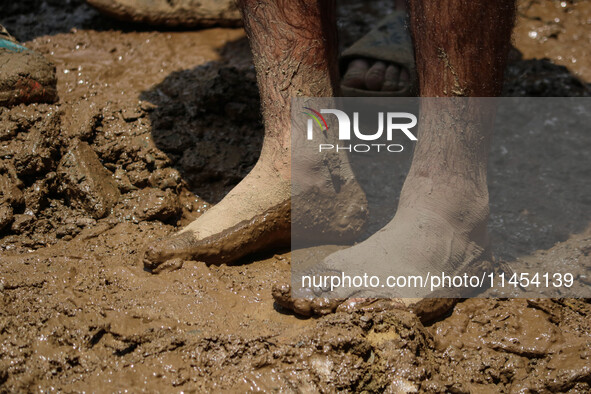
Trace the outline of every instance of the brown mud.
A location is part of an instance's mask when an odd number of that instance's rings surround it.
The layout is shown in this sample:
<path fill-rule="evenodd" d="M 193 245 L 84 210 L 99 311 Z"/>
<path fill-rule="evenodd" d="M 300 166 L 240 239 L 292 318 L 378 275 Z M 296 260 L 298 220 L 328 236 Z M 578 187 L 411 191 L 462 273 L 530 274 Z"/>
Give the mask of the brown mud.
<path fill-rule="evenodd" d="M 1 21 L 14 35 L 52 60 L 57 65 L 59 101 L 55 104 L 21 105 L 0 111 L 0 392 L 35 391 L 173 391 L 392 392 L 589 392 L 591 388 L 591 303 L 574 299 L 533 300 L 475 299 L 460 302 L 449 316 L 426 327 L 409 313 L 365 311 L 335 314 L 315 319 L 300 319 L 274 306 L 270 288 L 289 277 L 289 253 L 244 259 L 243 264 L 214 266 L 192 261 L 173 260 L 158 276 L 144 271 L 141 257 L 145 247 L 193 220 L 219 200 L 253 167 L 263 138 L 255 76 L 243 30 L 218 28 L 192 32 L 139 30 L 105 19 L 80 1 L 12 2 Z M 516 135 L 496 135 L 491 158 L 491 232 L 497 257 L 518 264 L 552 264 L 576 261 L 591 265 L 591 185 L 588 181 L 590 134 L 582 130 L 580 134 L 540 138 Z M 515 96 L 590 96 L 589 19 L 591 3 L 579 1 L 530 1 L 521 1 L 515 43 L 526 57 L 515 57 L 506 75 L 505 94 Z M 384 3 L 346 2 L 339 7 L 343 45 L 359 37 L 383 12 Z M 520 175 L 521 170 L 530 170 L 531 178 Z"/>

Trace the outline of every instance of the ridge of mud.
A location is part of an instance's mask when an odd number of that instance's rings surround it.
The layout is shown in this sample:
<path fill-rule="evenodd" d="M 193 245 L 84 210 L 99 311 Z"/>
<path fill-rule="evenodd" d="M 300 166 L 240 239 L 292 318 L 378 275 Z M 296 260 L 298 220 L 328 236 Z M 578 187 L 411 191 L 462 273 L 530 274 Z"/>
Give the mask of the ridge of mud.
<path fill-rule="evenodd" d="M 234 186 L 253 166 L 261 143 L 262 129 L 258 112 L 258 98 L 253 70 L 221 63 L 203 65 L 190 70 L 175 72 L 153 87 L 140 93 L 140 100 L 109 96 L 97 97 L 86 89 L 81 94 L 70 88 L 62 94 L 62 102 L 55 105 L 35 104 L 0 109 L 0 181 L 4 186 L 0 196 L 0 250 L 22 251 L 52 245 L 62 238 L 71 239 L 85 228 L 96 224 L 98 219 L 111 222 L 157 220 L 178 226 L 197 218 L 210 204 L 192 193 L 189 185 L 196 185 L 199 195 L 215 202 Z M 62 93 L 69 86 L 69 69 L 63 64 L 58 69 Z M 227 95 L 236 97 L 228 103 Z M 128 85 L 126 89 L 138 89 Z"/>

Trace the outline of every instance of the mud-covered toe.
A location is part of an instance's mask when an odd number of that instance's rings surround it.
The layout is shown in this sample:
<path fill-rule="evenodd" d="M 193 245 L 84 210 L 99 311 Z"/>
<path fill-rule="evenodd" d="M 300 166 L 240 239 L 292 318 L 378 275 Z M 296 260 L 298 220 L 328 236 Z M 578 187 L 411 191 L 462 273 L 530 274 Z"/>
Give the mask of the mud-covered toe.
<path fill-rule="evenodd" d="M 87 0 L 88 3 L 99 11 L 114 18 L 127 22 L 143 23 L 155 26 L 182 27 L 237 26 L 241 25 L 241 16 L 236 4 L 235 0 Z"/>
<path fill-rule="evenodd" d="M 10 106 L 25 103 L 52 103 L 57 101 L 56 78 L 55 66 L 42 55 L 25 47 L 19 43 L 0 25 L 0 106 Z"/>
<path fill-rule="evenodd" d="M 407 16 L 406 12 L 399 10 L 388 15 L 379 22 L 377 26 L 341 54 L 339 61 L 341 75 L 345 75 L 348 65 L 355 59 L 366 59 L 372 62 L 381 61 L 387 64 L 395 64 L 407 70 L 410 76 L 409 82 L 394 90 L 373 90 L 350 87 L 341 83 L 341 92 L 344 97 L 397 97 L 414 96 L 417 92 L 417 84 L 413 46 L 407 22 Z"/>
<path fill-rule="evenodd" d="M 392 299 L 376 298 L 353 298 L 345 299 L 311 298 L 305 299 L 293 298 L 291 294 L 291 288 L 289 284 L 275 284 L 272 289 L 272 295 L 276 304 L 287 310 L 291 311 L 297 315 L 306 317 L 313 316 L 321 316 L 336 312 L 352 313 L 358 311 L 402 310 L 414 313 L 423 323 L 429 323 L 441 318 L 450 312 L 461 298 L 442 297 L 428 298 L 396 298 Z"/>

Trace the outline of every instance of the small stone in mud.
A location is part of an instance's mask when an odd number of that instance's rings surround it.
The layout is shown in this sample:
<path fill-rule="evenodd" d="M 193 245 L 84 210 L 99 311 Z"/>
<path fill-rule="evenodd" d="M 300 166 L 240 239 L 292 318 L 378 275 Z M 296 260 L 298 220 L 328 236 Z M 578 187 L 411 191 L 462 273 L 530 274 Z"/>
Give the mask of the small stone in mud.
<path fill-rule="evenodd" d="M 122 193 L 126 193 L 138 189 L 131 182 L 128 177 L 126 172 L 122 167 L 117 167 L 114 172 L 113 177 L 119 189 Z"/>
<path fill-rule="evenodd" d="M 83 228 L 96 225 L 97 221 L 95 219 L 88 217 L 69 217 L 64 220 L 65 225 L 66 224 L 74 224 L 80 228 Z"/>
<path fill-rule="evenodd" d="M 74 237 L 76 235 L 80 232 L 80 228 L 75 224 L 74 223 L 70 223 L 61 226 L 56 229 L 56 236 L 59 238 L 64 238 L 68 236 Z"/>
<path fill-rule="evenodd" d="M 18 214 L 14 216 L 14 221 L 12 222 L 11 229 L 14 233 L 21 233 L 26 231 L 29 227 L 35 220 L 37 218 L 33 215 L 25 214 Z"/>
<path fill-rule="evenodd" d="M 150 176 L 149 181 L 151 186 L 159 188 L 163 190 L 170 188 L 175 190 L 181 182 L 181 177 L 177 169 L 170 168 L 156 169 Z"/>
<path fill-rule="evenodd" d="M 12 223 L 14 217 L 12 207 L 5 203 L 4 204 L 0 203 L 0 231 L 1 231 L 6 227 Z"/>
<path fill-rule="evenodd" d="M 24 199 L 22 191 L 18 188 L 15 182 L 6 174 L 0 174 L 0 203 L 5 202 L 9 205 L 15 207 L 19 207 L 23 205 L 25 200 Z"/>
<path fill-rule="evenodd" d="M 125 195 L 124 201 L 118 205 L 115 211 L 120 215 L 130 219 L 139 221 L 150 220 L 159 220 L 165 222 L 169 220 L 174 219 L 180 214 L 181 209 L 179 201 L 177 196 L 169 190 L 163 190 L 152 188 L 147 188 L 131 192 Z"/>
<path fill-rule="evenodd" d="M 174 259 L 169 260 L 164 263 L 159 265 L 151 271 L 152 273 L 157 274 L 168 271 L 174 271 L 182 268 L 184 262 L 182 259 L 178 258 L 174 258 Z"/>
<path fill-rule="evenodd" d="M 62 183 L 61 190 L 67 197 L 72 205 L 82 208 L 96 219 L 104 217 L 108 215 L 119 199 L 120 194 L 116 184 L 110 173 L 104 168 L 96 154 L 88 144 L 77 140 L 70 147 L 60 162 L 58 169 L 58 174 Z"/>
<path fill-rule="evenodd" d="M 125 121 L 128 122 L 132 122 L 138 119 L 143 116 L 143 112 L 138 108 L 132 108 L 134 107 L 130 108 L 126 108 L 122 110 L 121 111 L 122 116 Z"/>
<path fill-rule="evenodd" d="M 58 153 L 59 139 L 60 120 L 58 111 L 49 107 L 45 116 L 38 116 L 38 113 L 28 114 L 29 108 L 24 111 L 25 115 L 29 115 L 33 118 L 24 120 L 25 126 L 18 126 L 22 129 L 28 131 L 28 133 L 21 133 L 16 137 L 12 139 L 11 143 L 8 147 L 9 151 L 14 153 L 14 165 L 19 176 L 28 176 L 43 173 L 50 171 L 54 168 Z"/>
<path fill-rule="evenodd" d="M 140 101 L 139 103 L 140 109 L 146 112 L 151 112 L 158 107 L 154 104 L 150 102 L 146 101 Z"/>

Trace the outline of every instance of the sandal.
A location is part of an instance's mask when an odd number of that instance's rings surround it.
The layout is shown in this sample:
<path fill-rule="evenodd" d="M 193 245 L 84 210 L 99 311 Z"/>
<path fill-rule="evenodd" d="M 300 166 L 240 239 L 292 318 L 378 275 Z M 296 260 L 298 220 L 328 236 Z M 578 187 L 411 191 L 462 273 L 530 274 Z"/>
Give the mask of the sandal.
<path fill-rule="evenodd" d="M 398 90 L 384 91 L 377 91 L 346 86 L 341 83 L 342 96 L 357 97 L 400 97 L 416 95 L 417 85 L 413 46 L 407 24 L 407 15 L 405 11 L 395 11 L 381 20 L 377 26 L 341 54 L 339 62 L 342 76 L 350 62 L 356 59 L 367 59 L 373 61 L 382 61 L 386 63 L 399 65 L 406 69 L 410 75 L 409 83 Z"/>

